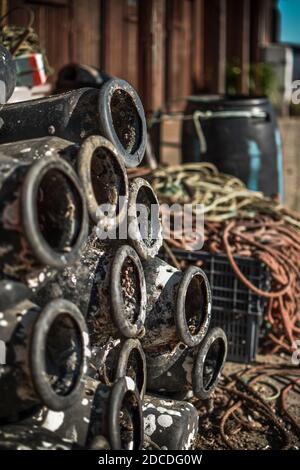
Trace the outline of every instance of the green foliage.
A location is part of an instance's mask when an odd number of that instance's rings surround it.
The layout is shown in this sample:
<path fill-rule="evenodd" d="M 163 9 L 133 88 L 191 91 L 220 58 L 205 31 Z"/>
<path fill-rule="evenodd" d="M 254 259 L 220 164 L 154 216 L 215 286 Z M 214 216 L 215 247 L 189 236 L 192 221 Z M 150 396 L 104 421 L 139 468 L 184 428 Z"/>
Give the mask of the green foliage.
<path fill-rule="evenodd" d="M 263 63 L 254 63 L 249 65 L 248 78 L 249 95 L 259 96 L 266 95 L 275 104 L 277 100 L 277 80 L 275 72 L 270 65 Z M 240 80 L 241 78 L 242 70 L 238 59 L 234 59 L 231 63 L 227 64 L 226 71 L 226 93 L 230 95 L 234 95 L 238 94 Z"/>

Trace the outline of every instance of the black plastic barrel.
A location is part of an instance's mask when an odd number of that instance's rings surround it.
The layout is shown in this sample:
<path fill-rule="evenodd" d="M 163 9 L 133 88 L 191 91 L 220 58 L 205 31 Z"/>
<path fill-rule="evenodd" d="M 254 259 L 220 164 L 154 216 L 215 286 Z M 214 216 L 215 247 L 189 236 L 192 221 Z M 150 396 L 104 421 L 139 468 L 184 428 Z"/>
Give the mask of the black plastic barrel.
<path fill-rule="evenodd" d="M 241 179 L 249 189 L 261 191 L 268 196 L 279 196 L 283 201 L 283 176 L 281 139 L 274 111 L 267 97 L 247 97 L 241 96 L 229 97 L 217 95 L 201 95 L 188 97 L 182 129 L 182 162 L 196 162 L 207 161 L 216 165 L 219 171 L 231 174 Z"/>
<path fill-rule="evenodd" d="M 102 85 L 112 77 L 101 71 L 95 67 L 83 64 L 74 63 L 70 63 L 62 67 L 59 71 L 58 76 L 55 87 L 55 93 L 62 93 L 71 90 L 75 89 L 88 87 L 101 88 Z"/>

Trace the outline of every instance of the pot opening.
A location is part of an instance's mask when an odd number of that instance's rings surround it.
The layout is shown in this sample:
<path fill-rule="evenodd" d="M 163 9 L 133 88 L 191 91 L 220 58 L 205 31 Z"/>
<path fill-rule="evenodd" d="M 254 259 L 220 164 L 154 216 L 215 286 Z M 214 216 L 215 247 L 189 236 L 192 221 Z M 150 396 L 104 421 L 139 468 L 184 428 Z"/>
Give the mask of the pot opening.
<path fill-rule="evenodd" d="M 40 183 L 37 192 L 37 217 L 40 230 L 43 237 L 51 248 L 57 252 L 66 253 L 70 252 L 72 248 L 75 244 L 79 235 L 83 218 L 83 209 L 82 200 L 80 195 L 72 180 L 59 170 L 55 169 L 51 169 L 45 174 Z"/>
<path fill-rule="evenodd" d="M 139 448 L 139 435 L 141 423 L 140 421 L 139 404 L 136 395 L 129 389 L 125 394 L 123 398 L 121 407 L 119 415 L 120 435 L 121 443 L 121 448 L 125 450 L 131 450 Z"/>
<path fill-rule="evenodd" d="M 209 390 L 214 384 L 217 379 L 223 364 L 225 353 L 225 346 L 224 342 L 222 338 L 216 338 L 210 347 L 205 357 L 203 369 L 203 386 L 205 391 L 209 391 Z"/>
<path fill-rule="evenodd" d="M 142 137 L 142 122 L 137 108 L 130 94 L 122 89 L 116 89 L 112 95 L 110 104 L 112 119 L 115 131 L 122 145 L 128 153 L 133 154 L 137 151 L 140 146 Z"/>
<path fill-rule="evenodd" d="M 135 324 L 138 318 L 140 309 L 141 301 L 141 282 L 138 268 L 134 262 L 129 256 L 124 261 L 122 265 L 120 276 L 121 287 L 124 306 L 124 315 L 131 324 Z"/>
<path fill-rule="evenodd" d="M 144 384 L 144 375 L 143 373 L 144 369 L 144 365 L 143 360 L 139 351 L 137 348 L 133 348 L 130 353 L 128 358 L 126 372 L 126 376 L 130 377 L 134 381 L 139 392 L 141 392 Z"/>
<path fill-rule="evenodd" d="M 152 247 L 155 243 L 160 225 L 159 216 L 159 211 L 157 201 L 153 193 L 152 189 L 145 186 L 141 186 L 138 191 L 136 199 L 136 203 L 138 206 L 141 205 L 141 210 L 137 207 L 136 213 L 139 223 L 139 228 L 143 241 L 147 247 Z M 152 221 L 151 214 L 155 214 L 156 218 Z"/>
<path fill-rule="evenodd" d="M 83 344 L 80 331 L 76 322 L 66 313 L 58 316 L 52 324 L 47 335 L 45 348 L 46 366 L 46 373 L 47 379 L 53 389 L 57 395 L 64 396 L 70 394 L 76 384 L 81 371 L 81 366 L 84 359 L 83 354 Z"/>
<path fill-rule="evenodd" d="M 140 352 L 137 348 L 132 348 L 127 359 L 126 368 L 124 372 L 124 375 L 131 378 L 134 381 L 139 392 L 142 390 L 144 383 L 144 377 L 143 373 L 144 369 L 144 364 L 143 359 Z M 114 353 L 115 349 L 110 350 L 106 359 L 106 374 L 108 379 L 112 384 L 116 379 L 116 374 L 117 370 L 118 362 L 121 359 L 120 354 L 122 354 L 122 349 L 118 346 L 118 360 L 116 360 L 116 354 Z"/>
<path fill-rule="evenodd" d="M 205 282 L 201 274 L 195 274 L 191 279 L 188 286 L 186 293 L 185 302 L 185 315 L 190 334 L 194 335 L 198 334 L 201 328 L 204 323 L 206 315 L 205 308 L 207 301 L 207 294 Z"/>
<path fill-rule="evenodd" d="M 91 161 L 91 182 L 95 198 L 98 205 L 107 204 L 112 204 L 115 208 L 115 215 L 117 216 L 120 210 L 119 205 L 119 196 L 126 196 L 126 185 L 125 176 L 122 168 L 111 151 L 104 147 L 98 147 L 94 152 Z"/>

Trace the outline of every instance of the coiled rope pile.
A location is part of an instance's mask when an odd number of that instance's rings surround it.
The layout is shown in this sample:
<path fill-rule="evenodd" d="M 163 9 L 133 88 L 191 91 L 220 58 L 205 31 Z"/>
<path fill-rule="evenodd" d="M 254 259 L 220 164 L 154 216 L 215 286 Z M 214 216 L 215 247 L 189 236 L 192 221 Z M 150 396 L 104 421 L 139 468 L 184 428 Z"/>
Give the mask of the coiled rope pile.
<path fill-rule="evenodd" d="M 40 46 L 39 38 L 33 28 L 35 18 L 34 11 L 26 6 L 19 6 L 9 10 L 7 13 L 0 18 L 0 43 L 11 53 L 13 57 L 23 56 L 22 55 L 38 53 L 42 54 L 46 72 L 48 76 L 54 73 L 49 64 L 45 51 Z M 4 24 L 4 21 L 13 11 L 21 10 L 27 14 L 28 18 L 26 27 L 17 26 L 12 24 Z"/>
<path fill-rule="evenodd" d="M 192 216 L 194 220 L 199 215 L 204 214 L 204 234 L 197 233 L 197 237 L 204 236 L 204 249 L 212 253 L 226 253 L 229 261 L 236 275 L 246 286 L 257 294 L 269 300 L 266 310 L 266 340 L 264 345 L 270 352 L 285 351 L 289 353 L 295 348 L 295 341 L 300 332 L 300 311 L 299 307 L 300 291 L 300 214 L 291 212 L 277 201 L 264 197 L 262 193 L 250 191 L 239 179 L 219 172 L 215 166 L 209 163 L 192 163 L 176 166 L 172 166 L 155 170 L 150 177 L 152 185 L 158 196 L 161 203 L 174 204 L 192 204 Z M 266 264 L 271 274 L 272 282 L 270 291 L 263 291 L 253 284 L 240 272 L 233 255 L 253 257 Z M 185 232 L 179 239 L 174 229 L 168 235 L 168 244 L 172 247 L 189 249 L 193 235 Z M 199 204 L 204 204 L 199 209 Z"/>

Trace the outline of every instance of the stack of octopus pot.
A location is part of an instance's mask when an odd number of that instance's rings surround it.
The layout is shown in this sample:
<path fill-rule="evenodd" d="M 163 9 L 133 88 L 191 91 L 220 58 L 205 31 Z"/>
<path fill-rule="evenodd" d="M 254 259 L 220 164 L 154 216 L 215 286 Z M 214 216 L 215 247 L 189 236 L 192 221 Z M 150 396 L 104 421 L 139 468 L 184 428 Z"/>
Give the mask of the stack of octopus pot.
<path fill-rule="evenodd" d="M 149 183 L 140 177 L 128 181 L 127 168 L 139 166 L 145 152 L 147 133 L 144 111 L 136 91 L 124 80 L 110 78 L 99 88 L 84 88 L 36 100 L 1 105 L 0 118 L 0 449 L 192 449 L 198 433 L 198 413 L 192 401 L 208 400 L 215 388 L 226 358 L 227 342 L 220 328 L 209 329 L 211 313 L 211 291 L 206 275 L 200 268 L 190 267 L 183 273 L 157 257 L 162 242 L 162 232 L 158 209 L 154 214 L 150 207 L 158 207 L 158 201 Z M 1 67 L 0 78 L 7 101 L 14 88 L 14 65 L 7 51 L 1 49 Z M 156 229 L 142 233 L 138 207 L 141 203 L 145 208 L 144 217 L 155 222 Z M 98 210 L 104 203 L 115 209 L 113 219 Z M 98 233 L 113 232 L 118 235 L 114 239 L 101 237 Z M 120 236 L 123 225 L 129 228 L 125 237 Z"/>

